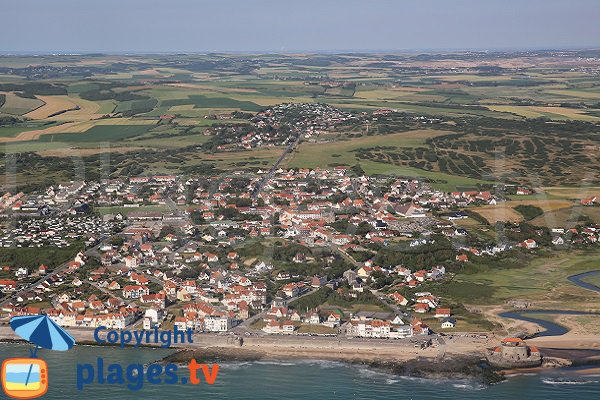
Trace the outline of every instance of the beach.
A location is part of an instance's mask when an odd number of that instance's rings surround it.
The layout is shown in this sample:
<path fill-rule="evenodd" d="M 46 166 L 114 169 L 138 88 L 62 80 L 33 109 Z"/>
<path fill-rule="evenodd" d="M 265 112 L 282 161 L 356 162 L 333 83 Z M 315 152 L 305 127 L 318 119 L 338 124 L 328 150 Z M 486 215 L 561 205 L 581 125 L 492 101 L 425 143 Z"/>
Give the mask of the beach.
<path fill-rule="evenodd" d="M 448 336 L 442 338 L 423 336 L 396 340 L 384 339 L 343 338 L 319 336 L 281 335 L 249 336 L 242 336 L 242 346 L 234 335 L 202 334 L 193 334 L 193 343 L 186 343 L 182 347 L 174 344 L 170 348 L 187 349 L 205 349 L 209 348 L 230 349 L 236 349 L 240 352 L 245 351 L 251 351 L 266 357 L 279 359 L 294 358 L 346 361 L 374 361 L 378 360 L 397 361 L 410 360 L 420 358 L 433 359 L 451 356 L 468 356 L 483 357 L 486 349 L 494 346 L 501 340 L 492 336 L 486 338 L 482 338 L 475 334 L 471 335 L 467 334 Z M 69 333 L 74 337 L 77 343 L 95 344 L 94 333 L 93 329 L 68 329 Z M 0 340 L 16 340 L 20 339 L 8 326 L 0 326 Z M 430 347 L 421 349 L 419 343 L 431 339 L 433 343 Z"/>
<path fill-rule="evenodd" d="M 526 341 L 543 349 L 542 353 L 553 360 L 543 367 L 524 369 L 510 369 L 491 373 L 481 368 L 480 364 L 485 357 L 487 350 L 498 345 L 502 336 L 463 333 L 442 336 L 418 336 L 398 340 L 288 335 L 263 335 L 237 336 L 225 334 L 194 334 L 192 343 L 182 345 L 172 344 L 169 349 L 177 350 L 164 360 L 169 362 L 184 363 L 192 359 L 241 362 L 266 360 L 279 361 L 315 360 L 332 361 L 364 365 L 397 374 L 431 378 L 476 378 L 490 383 L 502 378 L 496 372 L 505 375 L 524 373 L 538 373 L 542 371 L 568 365 L 574 360 L 583 365 L 596 361 L 600 356 L 599 339 L 592 335 L 569 334 L 557 337 L 540 337 Z M 94 338 L 94 330 L 78 328 L 68 330 L 79 344 L 98 345 Z M 8 326 L 0 326 L 0 341 L 20 340 Z M 431 345 L 421 349 L 421 344 L 431 339 Z M 116 347 L 108 344 L 101 347 Z"/>

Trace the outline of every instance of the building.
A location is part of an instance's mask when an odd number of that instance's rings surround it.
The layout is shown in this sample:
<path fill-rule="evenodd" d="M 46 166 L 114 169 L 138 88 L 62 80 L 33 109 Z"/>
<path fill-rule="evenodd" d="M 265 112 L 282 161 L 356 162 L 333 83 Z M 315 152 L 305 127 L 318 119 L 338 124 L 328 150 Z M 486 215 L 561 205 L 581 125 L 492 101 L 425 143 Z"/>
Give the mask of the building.
<path fill-rule="evenodd" d="M 540 366 L 542 362 L 542 357 L 536 346 L 528 346 L 525 341 L 519 338 L 506 338 L 502 340 L 501 345 L 488 352 L 487 357 L 489 363 L 493 366 L 501 368 L 527 368 Z"/>

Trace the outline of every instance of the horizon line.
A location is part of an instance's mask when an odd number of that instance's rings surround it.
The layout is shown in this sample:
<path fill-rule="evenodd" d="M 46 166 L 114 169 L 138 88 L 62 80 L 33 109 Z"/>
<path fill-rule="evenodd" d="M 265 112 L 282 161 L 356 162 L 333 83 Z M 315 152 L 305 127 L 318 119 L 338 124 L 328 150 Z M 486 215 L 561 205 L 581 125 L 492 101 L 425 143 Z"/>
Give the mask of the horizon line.
<path fill-rule="evenodd" d="M 417 48 L 395 49 L 337 49 L 319 50 L 309 49 L 287 50 L 282 49 L 278 50 L 190 50 L 175 50 L 171 51 L 167 50 L 163 51 L 155 50 L 126 50 L 120 51 L 112 50 L 108 51 L 88 50 L 83 51 L 75 50 L 25 50 L 21 51 L 9 50 L 0 50 L 0 56 L 23 56 L 54 55 L 58 56 L 113 55 L 199 55 L 222 54 L 255 55 L 259 54 L 263 55 L 268 54 L 390 54 L 413 53 L 434 53 L 439 52 L 454 53 L 469 52 L 484 53 L 488 52 L 491 53 L 504 52 L 513 53 L 526 51 L 531 52 L 576 51 L 591 51 L 600 50 L 600 45 L 596 46 L 571 46 L 549 47 L 538 46 L 526 47 L 496 47 L 484 48 L 480 47 L 462 48 Z"/>

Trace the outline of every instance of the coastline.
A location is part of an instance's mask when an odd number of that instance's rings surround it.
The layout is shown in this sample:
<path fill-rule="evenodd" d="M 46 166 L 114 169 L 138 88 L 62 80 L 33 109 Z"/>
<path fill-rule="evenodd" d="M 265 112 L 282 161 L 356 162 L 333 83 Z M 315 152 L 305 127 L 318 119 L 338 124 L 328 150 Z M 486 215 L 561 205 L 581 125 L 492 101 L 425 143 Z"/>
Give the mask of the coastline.
<path fill-rule="evenodd" d="M 414 343 L 428 338 L 414 338 L 410 340 L 364 339 L 344 339 L 332 337 L 286 336 L 256 336 L 244 337 L 242 345 L 230 335 L 202 334 L 193 334 L 194 342 L 168 347 L 175 352 L 156 362 L 184 364 L 194 359 L 212 362 L 238 361 L 243 362 L 268 361 L 280 361 L 284 362 L 306 360 L 336 361 L 353 365 L 360 365 L 403 376 L 434 379 L 467 379 L 486 384 L 492 384 L 504 380 L 507 376 L 555 370 L 570 364 L 566 357 L 571 355 L 569 351 L 579 352 L 578 365 L 592 365 L 600 360 L 600 350 L 589 350 L 581 349 L 581 343 L 574 343 L 575 337 L 546 343 L 560 346 L 550 349 L 552 358 L 558 360 L 567 360 L 569 363 L 556 363 L 536 368 L 514 369 L 498 369 L 490 367 L 485 360 L 486 350 L 496 344 L 499 339 L 493 336 L 483 339 L 477 334 L 447 337 L 443 337 L 443 343 L 423 349 L 415 347 Z M 105 347 L 120 347 L 117 345 L 99 345 L 94 339 L 92 329 L 72 329 L 68 331 L 75 337 L 78 344 Z M 16 336 L 8 326 L 0 326 L 0 342 L 27 343 Z M 161 348 L 157 345 L 143 345 L 144 348 Z"/>

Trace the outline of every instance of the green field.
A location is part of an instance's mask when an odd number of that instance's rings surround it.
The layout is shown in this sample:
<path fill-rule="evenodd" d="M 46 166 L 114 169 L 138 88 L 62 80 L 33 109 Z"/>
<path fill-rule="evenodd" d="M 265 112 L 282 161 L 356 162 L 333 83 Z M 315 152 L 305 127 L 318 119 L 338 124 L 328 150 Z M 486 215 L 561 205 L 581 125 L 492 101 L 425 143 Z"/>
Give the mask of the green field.
<path fill-rule="evenodd" d="M 117 125 L 113 126 L 109 125 L 105 125 L 101 126 L 95 126 L 82 133 L 71 133 L 48 135 L 44 135 L 40 137 L 39 141 L 50 142 L 57 141 L 59 142 L 84 143 L 117 142 L 121 140 L 145 134 L 154 126 L 152 125 Z"/>
<path fill-rule="evenodd" d="M 247 111 L 258 111 L 263 107 L 250 101 L 241 101 L 225 97 L 213 97 L 201 95 L 192 95 L 187 98 L 180 99 L 166 100 L 161 102 L 161 106 L 166 107 L 170 107 L 191 104 L 196 108 L 232 109 L 239 109 Z"/>
<path fill-rule="evenodd" d="M 557 307 L 558 303 L 562 309 L 580 309 L 582 300 L 586 302 L 586 307 L 596 304 L 600 306 L 600 300 L 594 292 L 576 286 L 567 280 L 567 277 L 579 273 L 598 269 L 598 261 L 600 257 L 600 250 L 596 249 L 585 252 L 581 251 L 564 252 L 537 258 L 530 262 L 524 263 L 522 268 L 507 268 L 501 269 L 491 268 L 487 271 L 468 274 L 469 265 L 465 265 L 465 273 L 460 274 L 449 284 L 442 288 L 444 294 L 453 300 L 460 303 L 501 304 L 512 299 L 526 299 L 530 301 L 535 301 L 538 308 L 544 308 L 544 304 L 548 304 L 547 308 Z"/>
<path fill-rule="evenodd" d="M 12 93 L 6 93 L 5 96 L 5 100 L 4 104 L 0 108 L 0 113 L 10 114 L 15 115 L 22 115 L 27 113 L 45 104 L 40 100 L 33 98 L 24 98 Z"/>
<path fill-rule="evenodd" d="M 595 74 L 572 67 L 590 54 L 574 50 L 558 56 L 551 53 L 536 54 L 536 64 L 524 55 L 507 53 L 389 54 L 281 54 L 235 55 L 218 54 L 166 56 L 158 55 L 64 56 L 10 56 L 0 59 L 0 67 L 12 68 L 10 75 L 0 75 L 0 90 L 5 97 L 0 115 L 22 115 L 46 103 L 41 109 L 22 118 L 41 118 L 35 121 L 21 121 L 0 126 L 0 140 L 7 151 L 60 155 L 81 149 L 91 153 L 133 150 L 171 151 L 185 149 L 169 162 L 170 154 L 155 158 L 147 153 L 149 171 L 191 171 L 207 163 L 221 170 L 263 167 L 276 160 L 281 149 L 265 148 L 216 154 L 218 143 L 202 134 L 207 127 L 224 124 L 249 124 L 250 114 L 281 103 L 325 103 L 360 115 L 360 123 L 340 124 L 304 141 L 282 164 L 291 167 L 359 166 L 367 173 L 418 177 L 429 180 L 436 188 L 451 190 L 498 182 L 527 182 L 533 174 L 542 186 L 576 186 L 585 180 L 595 184 L 598 175 L 593 156 L 598 142 L 596 125 L 600 120 L 600 92 Z M 42 80 L 27 67 L 37 65 L 62 72 Z M 562 222 L 569 218 L 567 210 L 554 210 L 542 217 Z M 394 121 L 370 113 L 382 107 L 398 111 Z M 231 120 L 216 119 L 215 115 L 238 110 L 246 112 Z M 44 123 L 64 123 L 65 131 L 32 132 L 50 127 Z M 583 210 L 594 221 L 598 216 L 595 209 Z M 470 67 L 458 73 L 455 64 L 467 63 Z M 92 66 L 94 70 L 82 77 L 79 72 Z M 176 116 L 173 120 L 158 119 L 165 114 Z M 569 140 L 564 140 L 564 131 L 569 131 Z M 497 164 L 504 157 L 511 162 Z"/>
<path fill-rule="evenodd" d="M 421 130 L 383 135 L 365 136 L 350 140 L 343 140 L 327 143 L 302 143 L 289 159 L 287 165 L 293 168 L 310 168 L 341 165 L 353 166 L 359 164 L 367 174 L 375 174 L 419 177 L 435 181 L 435 186 L 442 189 L 455 188 L 459 186 L 468 187 L 490 182 L 486 181 L 415 168 L 400 166 L 391 164 L 359 159 L 356 151 L 362 148 L 369 148 L 381 146 L 390 146 L 413 147 L 423 146 L 428 138 L 443 134 L 445 132 L 429 130 Z"/>
<path fill-rule="evenodd" d="M 600 287 L 600 274 L 595 274 L 597 275 L 592 275 L 584 278 L 583 281 L 595 285 L 595 286 Z M 600 269 L 600 264 L 599 267 Z"/>

